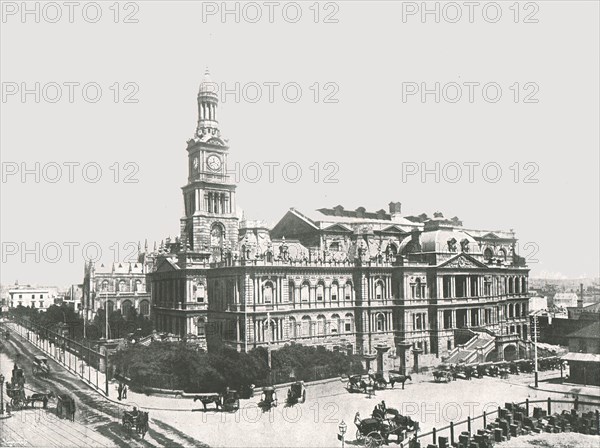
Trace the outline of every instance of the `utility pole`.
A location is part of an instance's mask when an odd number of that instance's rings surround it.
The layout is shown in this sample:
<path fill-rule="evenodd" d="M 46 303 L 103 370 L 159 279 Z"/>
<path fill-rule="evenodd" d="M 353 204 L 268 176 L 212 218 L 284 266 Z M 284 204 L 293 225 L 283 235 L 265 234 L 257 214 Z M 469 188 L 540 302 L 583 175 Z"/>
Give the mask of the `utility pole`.
<path fill-rule="evenodd" d="M 535 387 L 538 388 L 538 349 L 537 345 L 538 341 L 538 313 L 542 310 L 539 310 L 533 313 L 534 327 L 534 367 L 535 383 Z"/>

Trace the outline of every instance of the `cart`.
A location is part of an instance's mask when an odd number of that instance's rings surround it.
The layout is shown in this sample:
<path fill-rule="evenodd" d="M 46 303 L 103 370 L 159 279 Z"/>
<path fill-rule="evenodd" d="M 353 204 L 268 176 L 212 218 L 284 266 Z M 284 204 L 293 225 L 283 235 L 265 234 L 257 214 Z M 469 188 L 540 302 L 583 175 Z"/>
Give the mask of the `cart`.
<path fill-rule="evenodd" d="M 278 403 L 276 393 L 274 387 L 264 387 L 261 395 L 261 399 L 259 403 L 259 407 L 262 407 L 263 411 L 267 411 L 274 407 L 276 407 Z"/>
<path fill-rule="evenodd" d="M 57 400 L 56 414 L 60 418 L 66 418 L 74 422 L 75 408 L 75 401 L 70 395 L 66 394 L 61 394 L 56 396 Z"/>
<path fill-rule="evenodd" d="M 304 403 L 306 399 L 306 391 L 305 386 L 303 381 L 297 381 L 291 385 L 288 391 L 287 396 L 287 403 L 290 405 L 294 405 L 298 403 Z"/>

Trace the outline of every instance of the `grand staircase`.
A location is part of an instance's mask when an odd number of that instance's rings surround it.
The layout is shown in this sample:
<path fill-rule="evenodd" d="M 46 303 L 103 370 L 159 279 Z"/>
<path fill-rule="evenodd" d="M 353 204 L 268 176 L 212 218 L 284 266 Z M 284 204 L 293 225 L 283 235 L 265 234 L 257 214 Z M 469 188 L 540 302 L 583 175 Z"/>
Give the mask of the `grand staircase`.
<path fill-rule="evenodd" d="M 451 364 L 466 363 L 466 364 L 484 362 L 489 353 L 496 349 L 496 338 L 493 332 L 483 329 L 459 329 L 455 330 L 455 340 L 457 343 L 454 349 L 445 357 L 444 362 Z"/>

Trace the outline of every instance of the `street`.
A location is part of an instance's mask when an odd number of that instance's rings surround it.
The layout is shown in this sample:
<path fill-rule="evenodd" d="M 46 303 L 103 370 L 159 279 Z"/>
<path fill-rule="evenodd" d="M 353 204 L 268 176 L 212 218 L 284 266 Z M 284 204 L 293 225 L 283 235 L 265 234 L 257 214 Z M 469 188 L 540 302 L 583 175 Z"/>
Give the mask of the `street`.
<path fill-rule="evenodd" d="M 479 416 L 483 411 L 493 411 L 506 402 L 552 398 L 556 399 L 565 398 L 564 394 L 537 391 L 527 386 L 534 380 L 531 374 L 512 375 L 506 380 L 486 377 L 469 381 L 459 379 L 449 383 L 437 383 L 427 374 L 413 375 L 413 381 L 408 381 L 404 390 L 399 387 L 377 391 L 373 397 L 358 393 L 352 394 L 345 390 L 345 381 L 339 380 L 307 386 L 307 402 L 290 407 L 285 406 L 286 389 L 278 389 L 278 406 L 264 414 L 257 405 L 260 398 L 260 389 L 256 391 L 254 399 L 240 401 L 240 410 L 234 413 L 217 412 L 213 410 L 204 411 L 200 402 L 194 404 L 191 399 L 161 398 L 132 393 L 130 399 L 123 405 L 112 402 L 94 391 L 55 362 L 51 362 L 52 373 L 47 379 L 31 375 L 32 357 L 39 350 L 15 335 L 6 345 L 5 353 L 0 354 L 0 366 L 3 374 L 9 379 L 14 359 L 25 369 L 27 389 L 38 392 L 51 390 L 57 393 L 72 393 L 77 399 L 76 423 L 57 419 L 53 414 L 55 402 L 50 402 L 48 411 L 39 410 L 17 411 L 2 436 L 3 445 L 22 446 L 156 446 L 294 446 L 334 447 L 340 444 L 337 438 L 338 426 L 342 420 L 347 424 L 346 444 L 355 445 L 356 428 L 354 424 L 356 412 L 363 418 L 369 418 L 376 404 L 384 400 L 388 407 L 393 407 L 420 423 L 420 433 L 471 417 Z M 122 412 L 134 405 L 150 411 L 150 429 L 144 440 L 123 428 L 121 424 Z M 15 419 L 28 432 L 19 434 L 13 428 Z M 544 372 L 543 376 L 558 376 L 558 371 Z M 482 424 L 481 420 L 473 422 L 473 429 L 480 428 Z M 467 428 L 459 425 L 455 430 L 459 432 Z"/>
<path fill-rule="evenodd" d="M 151 413 L 150 428 L 143 441 L 134 431 L 128 432 L 121 424 L 121 416 L 124 410 L 130 410 L 135 403 L 129 402 L 125 405 L 119 405 L 107 400 L 64 369 L 65 368 L 50 360 L 51 374 L 46 378 L 31 375 L 33 355 L 42 353 L 15 335 L 9 341 L 3 341 L 5 349 L 0 355 L 0 370 L 9 382 L 15 359 L 24 370 L 26 378 L 26 393 L 52 391 L 56 394 L 69 393 L 75 397 L 77 409 L 74 423 L 64 420 L 60 420 L 54 415 L 56 400 L 51 400 L 46 411 L 39 409 L 13 412 L 13 416 L 6 420 L 0 420 L 2 427 L 0 438 L 0 446 L 117 446 L 121 447 L 144 446 L 205 446 L 203 443 L 186 435 L 167 423 L 159 420 Z M 5 392 L 4 399 L 8 400 Z"/>

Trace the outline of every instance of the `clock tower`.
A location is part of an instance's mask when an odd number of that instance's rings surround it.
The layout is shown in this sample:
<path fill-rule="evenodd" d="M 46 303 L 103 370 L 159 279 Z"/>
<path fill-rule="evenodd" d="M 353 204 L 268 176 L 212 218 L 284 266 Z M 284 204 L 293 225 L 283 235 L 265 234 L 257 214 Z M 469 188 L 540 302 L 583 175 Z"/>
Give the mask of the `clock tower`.
<path fill-rule="evenodd" d="M 222 261 L 225 250 L 235 250 L 237 246 L 239 226 L 235 204 L 235 185 L 227 174 L 228 141 L 222 138 L 217 119 L 218 99 L 217 84 L 212 82 L 207 68 L 197 96 L 198 107 L 198 124 L 194 137 L 187 142 L 188 162 L 188 183 L 183 188 L 185 215 L 181 220 L 181 239 L 185 250 L 199 254 L 202 258 L 215 262 Z"/>

